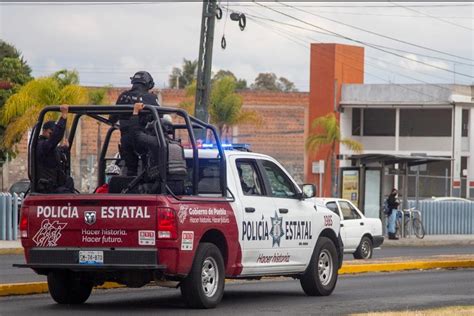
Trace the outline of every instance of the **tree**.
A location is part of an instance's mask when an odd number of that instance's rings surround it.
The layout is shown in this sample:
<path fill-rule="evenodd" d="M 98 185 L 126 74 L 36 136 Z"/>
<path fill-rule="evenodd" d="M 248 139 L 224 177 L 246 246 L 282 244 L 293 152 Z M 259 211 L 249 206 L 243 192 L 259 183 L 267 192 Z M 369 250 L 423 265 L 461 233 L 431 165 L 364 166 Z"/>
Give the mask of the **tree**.
<path fill-rule="evenodd" d="M 3 150 L 13 150 L 16 143 L 20 141 L 24 133 L 36 123 L 39 113 L 45 106 L 63 104 L 86 104 L 88 101 L 88 95 L 86 89 L 75 84 L 68 83 L 76 81 L 70 79 L 78 76 L 76 72 L 66 72 L 60 71 L 64 75 L 63 79 L 59 78 L 56 73 L 49 77 L 44 77 L 32 80 L 18 90 L 19 91 L 8 99 L 0 112 L 0 124 L 7 127 L 4 135 L 0 142 L 0 148 Z M 53 119 L 57 118 L 57 114 L 50 113 L 47 119 Z"/>
<path fill-rule="evenodd" d="M 177 88 L 182 89 L 189 85 L 196 79 L 197 73 L 197 68 L 198 64 L 197 60 L 191 61 L 192 60 L 183 59 L 182 68 L 174 67 L 169 77 L 169 84 L 170 88 Z"/>
<path fill-rule="evenodd" d="M 18 50 L 12 45 L 2 40 L 0 40 L 0 60 L 1 60 L 5 58 L 15 58 L 19 59 L 20 62 L 24 71 L 24 72 L 29 74 L 31 73 L 31 69 L 27 64 L 27 63 L 22 56 L 20 51 Z"/>
<path fill-rule="evenodd" d="M 297 91 L 293 82 L 284 77 L 279 78 L 273 73 L 259 73 L 251 87 L 252 90 L 272 91 L 293 92 Z"/>
<path fill-rule="evenodd" d="M 231 127 L 240 123 L 250 123 L 258 125 L 262 123 L 263 119 L 256 111 L 248 110 L 244 110 L 242 107 L 242 98 L 235 93 L 236 85 L 235 79 L 231 76 L 224 76 L 221 78 L 216 80 L 212 83 L 209 107 L 210 122 L 217 126 L 221 141 L 226 142 L 232 141 L 228 137 L 229 131 Z M 186 93 L 187 99 L 178 105 L 189 113 L 194 113 L 194 97 L 196 89 L 196 83 L 195 81 L 186 88 Z"/>
<path fill-rule="evenodd" d="M 294 92 L 298 90 L 295 88 L 295 84 L 284 77 L 280 77 L 277 84 L 279 87 L 280 91 L 287 92 Z"/>
<path fill-rule="evenodd" d="M 278 91 L 279 91 L 279 88 L 277 84 L 277 76 L 273 73 L 259 73 L 254 82 L 251 86 L 251 89 L 256 90 Z"/>
<path fill-rule="evenodd" d="M 12 45 L 0 40 L 0 112 L 8 98 L 19 90 L 21 86 L 25 84 L 32 79 L 31 74 L 31 69 L 21 55 L 21 53 Z M 6 159 L 15 155 L 14 151 L 5 149 L 0 147 L 0 167 Z M 5 126 L 0 124 L 0 143 L 3 138 L 5 131 Z"/>
<path fill-rule="evenodd" d="M 223 78 L 224 77 L 229 76 L 233 78 L 235 80 L 236 84 L 235 89 L 238 90 L 243 90 L 247 89 L 247 81 L 244 79 L 238 79 L 231 71 L 227 70 L 219 70 L 213 77 L 211 82 L 214 82 L 219 80 Z"/>
<path fill-rule="evenodd" d="M 326 165 L 330 158 L 330 164 L 332 196 L 337 196 L 336 178 L 337 174 L 336 165 L 336 147 L 341 144 L 347 147 L 351 150 L 358 153 L 362 152 L 363 148 L 362 144 L 354 140 L 347 138 L 341 139 L 339 123 L 334 113 L 331 113 L 314 119 L 310 127 L 314 130 L 306 140 L 306 149 L 311 150 L 318 151 L 324 148 L 328 148 L 328 155 L 326 159 Z"/>

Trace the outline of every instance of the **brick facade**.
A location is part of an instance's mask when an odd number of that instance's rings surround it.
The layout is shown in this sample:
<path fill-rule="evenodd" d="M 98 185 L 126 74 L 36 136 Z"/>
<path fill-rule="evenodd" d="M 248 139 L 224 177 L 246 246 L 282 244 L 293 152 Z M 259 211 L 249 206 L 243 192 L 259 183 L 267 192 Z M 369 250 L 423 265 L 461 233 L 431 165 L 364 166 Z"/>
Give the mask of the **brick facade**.
<path fill-rule="evenodd" d="M 281 162 L 295 178 L 299 183 L 303 183 L 304 175 L 304 129 L 309 100 L 309 93 L 294 93 L 243 91 L 239 93 L 243 99 L 243 108 L 253 110 L 259 113 L 264 121 L 260 127 L 249 124 L 242 124 L 235 126 L 232 132 L 234 138 L 234 142 L 249 143 L 253 151 L 271 155 Z M 95 173 L 98 146 L 97 139 L 99 129 L 96 121 L 92 119 L 84 119 L 78 129 L 74 143 L 71 149 L 72 170 L 76 184 L 80 181 L 82 189 L 87 189 L 94 186 L 95 180 L 91 175 Z M 18 155 L 11 162 L 4 166 L 4 184 L 2 189 L 6 190 L 13 183 L 23 178 L 27 178 L 27 144 L 28 138 L 26 134 L 18 145 Z M 175 90 L 165 89 L 160 92 L 163 106 L 170 107 L 176 107 L 185 97 L 184 90 Z M 123 88 L 114 88 L 109 91 L 109 100 L 115 101 Z M 117 131 L 114 136 L 110 145 L 111 153 L 116 151 L 119 136 Z M 102 126 L 100 130 L 101 136 L 101 141 L 103 141 L 107 131 L 107 126 Z"/>

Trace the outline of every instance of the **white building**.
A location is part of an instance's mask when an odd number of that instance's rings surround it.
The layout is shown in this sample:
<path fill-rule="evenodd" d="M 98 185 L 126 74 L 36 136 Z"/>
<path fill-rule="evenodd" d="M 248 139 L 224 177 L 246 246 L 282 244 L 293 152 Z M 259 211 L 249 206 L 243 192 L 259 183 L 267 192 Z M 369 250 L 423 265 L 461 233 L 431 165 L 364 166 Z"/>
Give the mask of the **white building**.
<path fill-rule="evenodd" d="M 340 118 L 341 136 L 354 139 L 364 144 L 364 153 L 409 155 L 418 154 L 425 154 L 429 156 L 450 157 L 452 161 L 445 161 L 424 165 L 420 170 L 420 196 L 424 197 L 449 195 L 474 198 L 474 110 L 474 86 L 464 85 L 412 84 L 345 84 L 342 88 L 340 107 Z M 399 186 L 398 180 L 396 176 L 386 179 L 385 187 Z M 341 146 L 340 153 L 346 158 L 354 153 Z M 409 177 L 409 196 L 413 196 L 413 177 Z M 351 160 L 342 160 L 340 166 L 351 166 Z"/>

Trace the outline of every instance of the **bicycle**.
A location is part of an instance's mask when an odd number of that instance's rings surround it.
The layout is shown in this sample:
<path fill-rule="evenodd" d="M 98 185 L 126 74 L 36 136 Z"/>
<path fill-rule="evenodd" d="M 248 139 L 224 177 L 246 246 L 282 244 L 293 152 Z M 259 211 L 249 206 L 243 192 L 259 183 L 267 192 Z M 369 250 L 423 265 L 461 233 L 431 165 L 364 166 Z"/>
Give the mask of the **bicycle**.
<path fill-rule="evenodd" d="M 401 211 L 397 211 L 396 230 L 396 234 L 399 238 L 407 236 L 407 232 L 413 232 L 418 239 L 423 239 L 425 235 L 425 232 L 423 224 L 421 220 L 421 213 L 419 210 L 415 210 L 415 208 L 412 208 Z M 402 225 L 402 218 L 403 220 L 403 228 Z"/>

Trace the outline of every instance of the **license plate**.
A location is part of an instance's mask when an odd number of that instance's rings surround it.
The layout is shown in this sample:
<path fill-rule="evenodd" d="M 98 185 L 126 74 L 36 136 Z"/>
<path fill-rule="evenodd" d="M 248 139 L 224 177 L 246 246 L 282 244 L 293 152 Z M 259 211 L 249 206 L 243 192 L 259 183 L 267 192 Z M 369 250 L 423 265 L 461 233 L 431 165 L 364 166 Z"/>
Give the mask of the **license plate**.
<path fill-rule="evenodd" d="M 104 262 L 104 258 L 103 251 L 79 251 L 79 263 L 82 264 L 103 264 Z"/>

